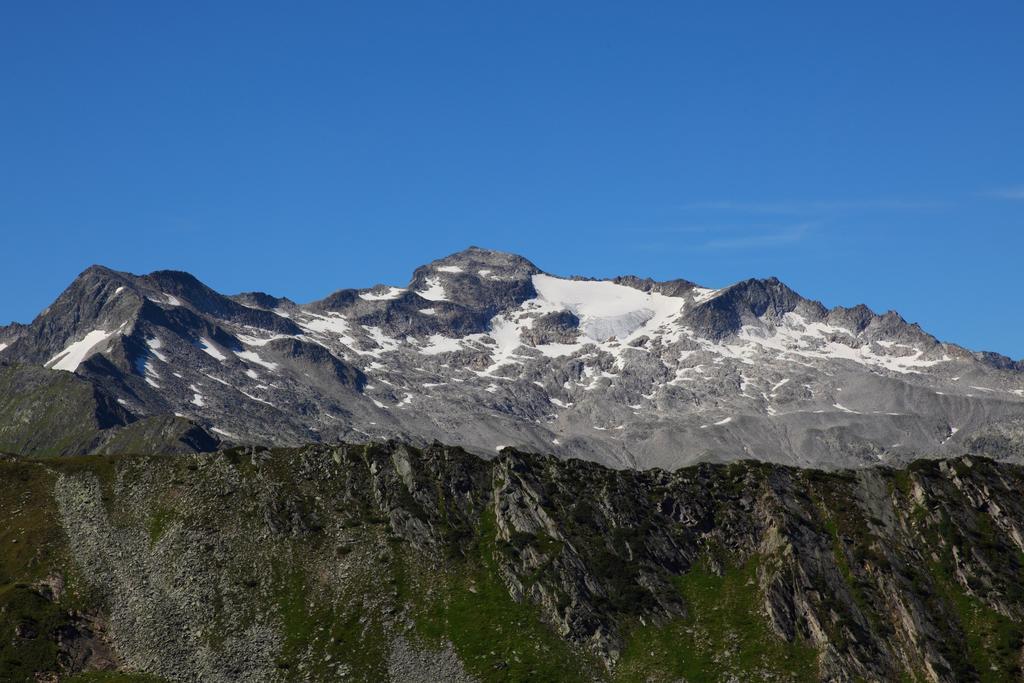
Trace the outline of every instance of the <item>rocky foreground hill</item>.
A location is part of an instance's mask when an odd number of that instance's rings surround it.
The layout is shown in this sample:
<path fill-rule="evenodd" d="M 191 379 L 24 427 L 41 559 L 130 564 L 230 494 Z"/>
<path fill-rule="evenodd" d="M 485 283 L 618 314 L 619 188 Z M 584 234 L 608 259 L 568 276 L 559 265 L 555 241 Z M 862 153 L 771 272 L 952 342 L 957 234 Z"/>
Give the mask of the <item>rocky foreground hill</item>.
<path fill-rule="evenodd" d="M 284 449 L 232 448 L 207 454 L 60 458 L 6 458 L 0 469 L 0 676 L 3 680 L 276 681 L 497 681 L 926 681 L 1021 680 L 1024 628 L 1024 468 L 973 456 L 830 473 L 750 461 L 638 472 L 506 450 L 488 461 L 438 443 L 422 449 L 393 442 Z"/>
<path fill-rule="evenodd" d="M 0 380 L 25 399 L 0 391 L 0 446 L 21 453 L 90 453 L 122 450 L 125 443 L 145 446 L 138 451 L 210 451 L 222 445 L 255 444 L 283 446 L 396 439 L 423 446 L 439 439 L 489 457 L 506 446 L 628 468 L 674 468 L 702 461 L 750 459 L 824 468 L 901 465 L 918 458 L 971 452 L 1014 458 L 1024 440 L 1024 364 L 940 341 L 893 312 L 878 314 L 863 306 L 828 308 L 773 279 L 751 279 L 716 289 L 681 280 L 659 282 L 632 276 L 601 280 L 551 275 L 521 256 L 471 248 L 417 268 L 406 285 L 339 290 L 320 300 L 301 304 L 263 293 L 223 296 L 185 272 L 161 271 L 139 276 L 96 266 L 86 270 L 30 324 L 0 328 Z M 73 439 L 63 429 L 25 432 L 37 414 L 54 423 L 51 383 L 80 393 L 88 414 L 75 412 Z"/>

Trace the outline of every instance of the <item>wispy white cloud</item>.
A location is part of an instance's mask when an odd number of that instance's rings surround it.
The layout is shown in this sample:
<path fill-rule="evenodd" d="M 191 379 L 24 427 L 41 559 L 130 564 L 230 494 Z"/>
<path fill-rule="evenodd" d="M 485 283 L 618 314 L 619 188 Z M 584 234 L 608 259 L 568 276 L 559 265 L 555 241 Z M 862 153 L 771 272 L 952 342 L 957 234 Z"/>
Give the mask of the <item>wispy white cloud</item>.
<path fill-rule="evenodd" d="M 924 210 L 940 208 L 949 205 L 944 202 L 895 199 L 864 199 L 862 200 L 802 200 L 761 202 L 739 201 L 714 201 L 694 202 L 682 205 L 684 210 L 699 210 L 728 211 L 740 213 L 771 214 L 797 214 L 824 213 L 844 211 L 887 210 Z"/>
<path fill-rule="evenodd" d="M 1010 200 L 1024 200 L 1024 185 L 1019 186 L 1003 188 L 986 192 L 985 195 L 994 198 Z"/>
<path fill-rule="evenodd" d="M 695 234 L 713 232 L 717 232 L 723 229 L 721 226 L 702 224 L 696 224 L 694 225 L 678 225 L 633 229 L 637 232 L 657 234 Z"/>
<path fill-rule="evenodd" d="M 728 222 L 701 223 L 676 225 L 669 225 L 641 228 L 632 228 L 633 232 L 640 233 L 670 235 L 698 235 L 702 234 L 715 235 L 778 229 L 778 219 L 766 218 L 759 220 L 754 220 L 744 217 L 738 217 Z"/>
<path fill-rule="evenodd" d="M 803 240 L 819 226 L 819 222 L 804 222 L 799 224 L 785 225 L 776 225 L 758 224 L 742 226 L 702 226 L 700 230 L 686 229 L 680 230 L 666 229 L 646 232 L 678 235 L 667 242 L 665 239 L 643 240 L 630 243 L 633 250 L 649 252 L 721 250 L 732 250 L 779 247 L 794 244 Z M 683 234 L 690 234 L 688 238 Z"/>
<path fill-rule="evenodd" d="M 804 239 L 816 224 L 810 223 L 802 223 L 759 234 L 749 234 L 726 237 L 709 240 L 700 246 L 704 249 L 718 250 L 725 249 L 741 249 L 774 247 L 797 243 Z"/>

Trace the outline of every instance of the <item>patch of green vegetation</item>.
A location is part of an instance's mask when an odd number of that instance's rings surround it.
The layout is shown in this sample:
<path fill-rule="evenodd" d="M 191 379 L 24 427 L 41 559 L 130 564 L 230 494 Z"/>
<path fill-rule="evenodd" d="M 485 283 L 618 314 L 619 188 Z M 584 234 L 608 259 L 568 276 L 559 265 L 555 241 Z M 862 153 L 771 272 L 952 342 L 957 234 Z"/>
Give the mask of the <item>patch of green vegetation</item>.
<path fill-rule="evenodd" d="M 150 540 L 154 544 L 160 540 L 166 530 L 174 520 L 176 516 L 175 511 L 171 508 L 158 503 L 153 506 L 146 521 L 146 525 Z"/>
<path fill-rule="evenodd" d="M 838 512 L 842 507 L 827 508 L 823 504 L 821 513 L 825 516 L 822 524 L 831 537 L 833 558 L 858 609 L 876 631 L 886 626 L 875 614 L 868 596 L 868 591 L 874 590 L 869 581 L 855 573 L 848 558 L 846 544 L 839 525 L 839 520 L 843 522 L 843 529 L 851 530 L 854 547 L 854 557 L 866 557 L 877 564 L 889 565 L 888 561 L 880 555 L 872 551 L 872 540 L 857 523 L 843 517 Z M 837 639 L 846 637 L 837 633 Z"/>
<path fill-rule="evenodd" d="M 493 510 L 483 513 L 477 537 L 464 566 L 451 570 L 433 567 L 429 575 L 420 576 L 421 569 L 414 561 L 396 562 L 398 593 L 412 602 L 417 634 L 421 640 L 440 646 L 447 641 L 451 643 L 468 671 L 485 681 L 531 680 L 544 681 L 581 681 L 587 679 L 579 665 L 588 662 L 587 655 L 572 650 L 543 623 L 535 606 L 513 600 L 499 574 L 495 554 L 501 552 L 495 542 L 495 522 Z"/>
<path fill-rule="evenodd" d="M 25 455 L 58 455 L 83 450 L 96 440 L 100 426 L 96 413 L 98 406 L 91 385 L 71 373 L 49 370 L 40 367 L 16 365 L 0 368 L 0 450 Z"/>
<path fill-rule="evenodd" d="M 277 665 L 286 679 L 299 676 L 307 680 L 332 680 L 337 678 L 337 667 L 342 664 L 353 680 L 387 680 L 386 651 L 389 641 L 379 622 L 361 608 L 361 599 L 356 586 L 347 586 L 353 595 L 321 596 L 297 562 L 277 563 L 274 567 L 274 601 L 279 614 L 283 643 Z M 305 662 L 307 666 L 299 672 L 299 662 Z"/>
<path fill-rule="evenodd" d="M 187 452 L 188 448 L 184 441 L 194 426 L 189 420 L 180 417 L 159 415 L 143 418 L 129 424 L 109 430 L 104 435 L 105 440 L 99 452 L 123 454 L 146 454 L 150 455 Z"/>
<path fill-rule="evenodd" d="M 899 679 L 899 683 L 918 683 L 927 680 L 927 678 L 920 678 L 916 673 L 910 672 L 906 672 L 901 673 Z"/>
<path fill-rule="evenodd" d="M 952 544 L 964 542 L 946 513 L 942 510 L 938 526 L 929 530 L 934 548 L 940 548 L 937 538 L 942 537 L 947 541 L 938 556 L 938 561 L 929 561 L 927 569 L 932 585 L 939 597 L 952 609 L 964 638 L 958 649 L 950 654 L 955 658 L 954 665 L 958 667 L 957 675 L 968 676 L 974 672 L 982 682 L 1019 681 L 1024 677 L 1020 656 L 1024 641 L 1024 624 L 999 613 L 979 598 L 969 594 L 954 578 L 956 563 L 952 555 Z M 987 517 L 979 516 L 976 533 L 982 535 L 992 532 Z M 973 668 L 973 672 L 963 669 L 967 665 Z"/>
<path fill-rule="evenodd" d="M 281 622 L 281 632 L 284 638 L 284 643 L 278 663 L 279 668 L 287 670 L 297 664 L 300 656 L 306 648 L 313 634 L 313 624 L 307 613 L 307 603 L 309 599 L 305 577 L 301 570 L 286 566 L 282 563 L 276 563 L 274 567 L 274 601 L 278 608 Z"/>
<path fill-rule="evenodd" d="M 86 476 L 95 476 L 100 484 L 104 504 L 108 505 L 113 500 L 118 468 L 122 461 L 126 460 L 127 456 L 103 455 L 85 455 L 85 456 L 41 458 L 37 460 L 49 468 L 65 475 Z"/>
<path fill-rule="evenodd" d="M 0 587 L 0 680 L 11 681 L 34 680 L 36 672 L 55 671 L 58 664 L 58 649 L 54 633 L 67 622 L 67 615 L 56 605 L 25 584 L 17 583 Z"/>
<path fill-rule="evenodd" d="M 1020 681 L 1023 674 L 1020 659 L 1021 648 L 1024 643 L 1024 629 L 1022 625 L 997 612 L 979 600 L 955 588 L 948 593 L 966 637 L 966 648 L 968 657 L 982 682 Z"/>
<path fill-rule="evenodd" d="M 818 681 L 817 651 L 806 644 L 786 642 L 773 632 L 759 609 L 762 602 L 757 582 L 757 560 L 751 560 L 741 566 L 727 569 L 721 577 L 699 565 L 677 579 L 677 586 L 687 605 L 688 616 L 663 626 L 637 626 L 631 633 L 615 677 L 619 681 L 674 681 L 682 678 L 691 683 L 722 681 L 734 676 L 741 680 L 764 680 L 770 676 L 775 680 Z"/>
<path fill-rule="evenodd" d="M 910 496 L 913 488 L 913 478 L 909 469 L 895 469 L 893 470 L 884 470 L 884 473 L 887 477 L 887 485 L 891 491 L 896 491 L 905 499 Z"/>
<path fill-rule="evenodd" d="M 63 539 L 52 497 L 53 476 L 42 467 L 30 462 L 0 462 L 0 520 L 4 520 L 0 527 L 0 586 L 18 581 L 27 582 L 42 578 L 50 569 L 60 551 Z"/>
<path fill-rule="evenodd" d="M 55 632 L 71 623 L 69 610 L 86 608 L 85 599 L 78 593 L 76 573 L 70 570 L 58 513 L 53 496 L 54 472 L 39 462 L 24 460 L 0 463 L 0 520 L 0 611 L 0 681 L 36 680 L 36 673 L 58 671 L 59 663 Z M 37 590 L 33 584 L 53 575 L 64 576 L 65 584 L 61 602 L 55 603 L 44 590 Z"/>

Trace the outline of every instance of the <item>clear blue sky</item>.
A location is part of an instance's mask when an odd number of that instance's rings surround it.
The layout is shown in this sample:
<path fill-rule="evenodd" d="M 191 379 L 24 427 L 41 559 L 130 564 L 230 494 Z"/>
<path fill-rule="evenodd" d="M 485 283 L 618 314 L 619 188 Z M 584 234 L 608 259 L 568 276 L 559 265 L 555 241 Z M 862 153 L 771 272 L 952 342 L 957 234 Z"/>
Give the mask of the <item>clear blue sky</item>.
<path fill-rule="evenodd" d="M 522 253 L 555 274 L 679 276 L 717 287 L 746 277 L 776 275 L 802 293 L 831 305 L 864 302 L 878 310 L 895 309 L 943 339 L 1024 358 L 1024 2 L 1003 0 L 987 2 L 588 2 L 331 2 L 273 3 L 7 2 L 0 11 L 0 323 L 29 320 L 91 262 L 140 273 L 164 267 L 188 270 L 222 292 L 261 289 L 305 302 L 345 286 L 405 283 L 414 266 L 472 244 Z"/>

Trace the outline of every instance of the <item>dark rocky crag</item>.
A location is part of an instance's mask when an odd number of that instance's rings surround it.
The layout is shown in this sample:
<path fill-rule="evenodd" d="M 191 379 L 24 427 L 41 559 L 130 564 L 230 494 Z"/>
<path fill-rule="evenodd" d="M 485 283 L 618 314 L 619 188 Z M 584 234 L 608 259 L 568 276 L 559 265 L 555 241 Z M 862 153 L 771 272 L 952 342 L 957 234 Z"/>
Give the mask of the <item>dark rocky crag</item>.
<path fill-rule="evenodd" d="M 688 680 L 969 681 L 1021 679 L 1024 629 L 1024 467 L 972 456 L 916 462 L 906 468 L 824 472 L 747 461 L 664 470 L 628 471 L 506 450 L 490 461 L 438 444 L 421 449 L 395 442 L 282 449 L 238 448 L 197 455 L 14 459 L 0 462 L 0 644 L 0 678 L 43 681 L 95 669 L 176 681 L 284 680 Z"/>

